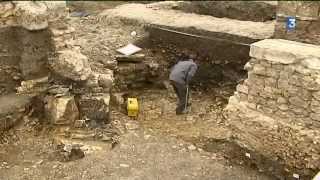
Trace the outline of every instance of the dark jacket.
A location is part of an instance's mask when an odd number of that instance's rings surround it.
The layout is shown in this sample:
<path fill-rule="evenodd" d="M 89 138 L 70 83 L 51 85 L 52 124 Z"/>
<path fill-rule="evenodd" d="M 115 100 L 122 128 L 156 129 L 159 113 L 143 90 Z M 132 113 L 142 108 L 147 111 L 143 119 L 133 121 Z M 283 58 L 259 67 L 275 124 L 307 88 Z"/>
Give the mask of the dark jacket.
<path fill-rule="evenodd" d="M 186 61 L 180 61 L 172 67 L 169 79 L 178 83 L 183 84 L 189 83 L 196 72 L 198 67 L 197 66 L 192 59 L 190 59 Z"/>

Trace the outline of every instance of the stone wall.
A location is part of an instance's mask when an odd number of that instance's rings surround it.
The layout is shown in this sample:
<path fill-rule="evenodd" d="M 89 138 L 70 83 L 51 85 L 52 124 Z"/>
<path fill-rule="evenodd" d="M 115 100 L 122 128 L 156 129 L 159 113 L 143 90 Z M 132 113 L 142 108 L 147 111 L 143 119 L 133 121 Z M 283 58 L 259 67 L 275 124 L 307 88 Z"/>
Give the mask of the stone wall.
<path fill-rule="evenodd" d="M 18 28 L 12 27 L 3 27 L 5 28 L 0 28 L 0 95 L 7 94 L 15 91 L 15 86 L 16 88 L 19 84 L 20 75 L 19 64 L 21 57 L 21 47 L 19 46 L 20 42 L 19 38 L 17 38 L 17 34 Z"/>
<path fill-rule="evenodd" d="M 292 40 L 300 42 L 315 44 L 320 45 L 320 16 L 319 12 L 320 8 L 320 1 L 278 1 L 277 17 L 277 21 L 275 29 L 275 38 L 279 38 L 283 39 Z M 286 28 L 286 18 L 290 16 L 296 17 L 296 26 L 295 30 L 288 31 Z"/>
<path fill-rule="evenodd" d="M 42 99 L 44 107 L 40 107 L 47 118 L 52 124 L 61 125 L 65 125 L 73 127 L 79 120 L 96 120 L 108 122 L 110 92 L 113 85 L 113 71 L 106 69 L 99 71 L 93 71 L 87 57 L 80 52 L 80 47 L 74 44 L 74 33 L 75 29 L 69 24 L 67 19 L 68 15 L 65 2 L 61 1 L 44 1 L 40 2 L 28 1 L 8 1 L 0 3 L 0 33 L 7 32 L 10 36 L 0 37 L 6 41 L 0 42 L 0 46 L 3 47 L 0 57 L 0 70 L 5 69 L 5 74 L 0 80 L 0 85 L 8 86 L 12 84 L 11 79 L 15 80 L 13 87 L 10 86 L 11 93 L 16 93 L 22 96 L 36 97 Z M 86 104 L 96 104 L 98 105 L 84 108 L 81 102 L 86 102 Z M 0 92 L 1 95 L 6 94 Z M 3 123 L 1 119 L 0 124 Z"/>
<path fill-rule="evenodd" d="M 287 166 L 291 173 L 297 173 L 303 175 L 319 169 L 320 151 L 319 147 L 320 139 L 320 135 L 319 131 L 320 123 L 320 50 L 319 46 L 300 43 L 292 41 L 276 39 L 267 39 L 251 45 L 250 53 L 251 59 L 244 67 L 248 72 L 248 77 L 243 84 L 239 84 L 235 93 L 230 99 L 226 109 L 226 113 L 229 122 L 234 129 L 235 136 L 239 143 L 248 148 L 264 155 Z"/>

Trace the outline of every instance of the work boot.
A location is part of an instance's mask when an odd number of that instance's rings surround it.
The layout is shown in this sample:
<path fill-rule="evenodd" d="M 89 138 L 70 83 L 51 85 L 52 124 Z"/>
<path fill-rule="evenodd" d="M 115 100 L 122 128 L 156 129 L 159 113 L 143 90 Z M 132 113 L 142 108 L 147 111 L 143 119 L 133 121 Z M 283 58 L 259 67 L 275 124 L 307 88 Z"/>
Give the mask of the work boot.
<path fill-rule="evenodd" d="M 184 111 L 176 111 L 176 115 L 181 115 L 186 114 L 190 111 L 187 109 L 182 110 Z"/>

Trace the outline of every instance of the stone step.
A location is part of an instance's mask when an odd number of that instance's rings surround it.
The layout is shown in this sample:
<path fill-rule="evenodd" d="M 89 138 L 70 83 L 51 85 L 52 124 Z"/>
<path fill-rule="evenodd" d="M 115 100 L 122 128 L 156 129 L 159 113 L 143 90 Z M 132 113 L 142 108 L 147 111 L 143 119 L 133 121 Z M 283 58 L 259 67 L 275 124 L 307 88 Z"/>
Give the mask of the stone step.
<path fill-rule="evenodd" d="M 28 106 L 29 106 L 31 101 L 31 97 L 23 95 L 12 94 L 8 94 L 0 97 L 0 131 L 6 130 L 7 129 L 11 127 L 21 119 L 24 115 L 27 110 Z"/>
<path fill-rule="evenodd" d="M 243 21 L 225 18 L 218 18 L 210 16 L 187 13 L 179 11 L 164 9 L 153 9 L 148 7 L 148 5 L 140 4 L 128 4 L 122 5 L 114 9 L 107 10 L 101 13 L 100 16 L 112 17 L 120 19 L 130 20 L 133 22 L 137 22 L 143 24 L 151 24 L 159 26 L 164 26 L 173 29 L 190 29 L 194 31 L 198 31 L 207 32 L 214 34 L 222 38 L 231 39 L 238 38 L 242 38 L 243 42 L 249 43 L 257 40 L 270 38 L 273 34 L 274 30 L 274 22 L 259 22 Z"/>

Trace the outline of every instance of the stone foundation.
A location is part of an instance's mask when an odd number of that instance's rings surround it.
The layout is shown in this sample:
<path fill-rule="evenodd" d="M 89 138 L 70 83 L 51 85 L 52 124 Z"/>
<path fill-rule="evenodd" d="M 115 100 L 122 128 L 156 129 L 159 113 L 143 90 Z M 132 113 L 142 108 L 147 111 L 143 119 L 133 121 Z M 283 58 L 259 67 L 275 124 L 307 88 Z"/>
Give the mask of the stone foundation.
<path fill-rule="evenodd" d="M 251 59 L 244 67 L 248 72 L 248 77 L 243 84 L 238 85 L 234 96 L 230 97 L 229 103 L 226 109 L 226 114 L 228 121 L 234 130 L 234 134 L 238 142 L 243 146 L 264 155 L 269 158 L 284 164 L 289 169 L 300 174 L 307 174 L 311 171 L 318 170 L 320 166 L 320 150 L 319 146 L 320 140 L 320 113 L 319 109 L 320 105 L 320 47 L 291 41 L 275 39 L 267 39 L 251 45 L 250 53 Z"/>
<path fill-rule="evenodd" d="M 16 93 L 33 97 L 42 97 L 46 117 L 51 124 L 72 126 L 86 114 L 86 120 L 97 120 L 95 119 L 90 119 L 91 116 L 85 113 L 95 113 L 90 111 L 80 112 L 84 109 L 79 105 L 83 94 L 98 95 L 98 93 L 103 93 L 103 97 L 109 97 L 113 83 L 113 71 L 106 68 L 100 71 L 92 70 L 88 57 L 80 52 L 80 47 L 74 43 L 74 28 L 66 21 L 68 16 L 65 2 L 55 1 L 36 2 L 20 1 L 9 1 L 0 3 L 0 34 L 10 32 L 8 36 L 1 37 L 0 48 L 1 46 L 0 59 L 0 68 L 1 72 L 0 85 L 0 95 L 11 93 Z M 109 100 L 105 100 L 106 108 L 98 108 L 99 113 L 109 114 Z"/>
<path fill-rule="evenodd" d="M 0 97 L 0 132 L 9 128 L 10 128 L 16 124 L 17 122 L 23 118 L 25 114 L 29 112 L 31 104 L 31 98 L 27 96 L 21 96 L 14 94 L 8 94 L 8 95 Z"/>

